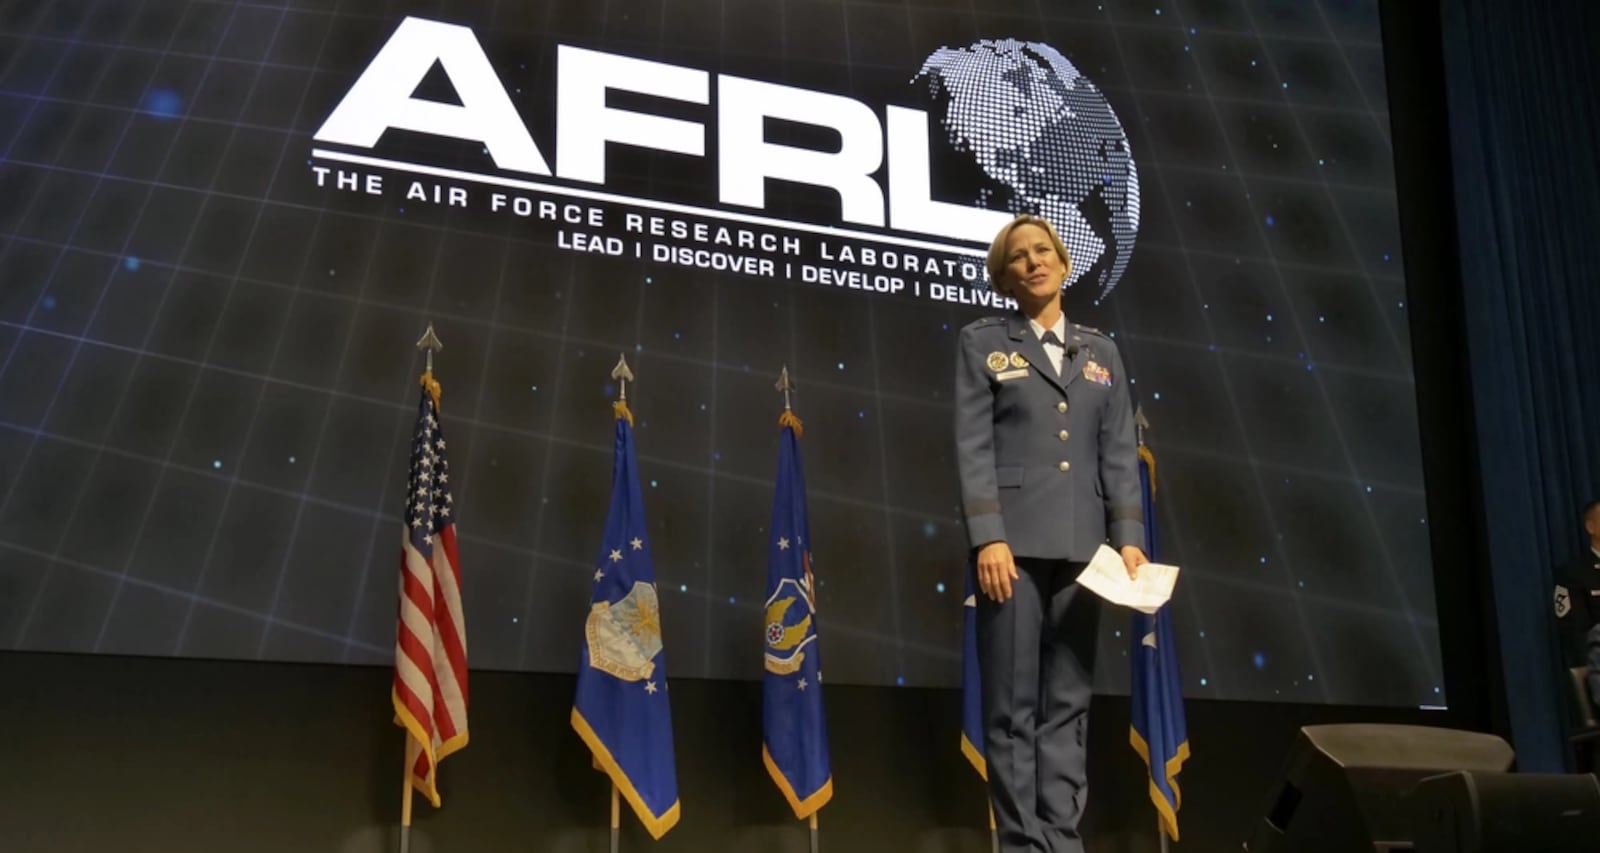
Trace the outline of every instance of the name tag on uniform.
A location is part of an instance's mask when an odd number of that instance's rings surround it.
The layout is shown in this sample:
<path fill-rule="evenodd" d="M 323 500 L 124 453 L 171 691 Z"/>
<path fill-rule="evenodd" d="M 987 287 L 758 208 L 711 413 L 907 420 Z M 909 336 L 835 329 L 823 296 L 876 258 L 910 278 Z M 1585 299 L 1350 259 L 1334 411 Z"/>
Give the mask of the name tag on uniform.
<path fill-rule="evenodd" d="M 1029 375 L 1029 370 L 1026 368 L 1017 369 L 1002 371 L 995 374 L 997 380 L 1002 381 L 1012 380 L 1025 377 Z"/>

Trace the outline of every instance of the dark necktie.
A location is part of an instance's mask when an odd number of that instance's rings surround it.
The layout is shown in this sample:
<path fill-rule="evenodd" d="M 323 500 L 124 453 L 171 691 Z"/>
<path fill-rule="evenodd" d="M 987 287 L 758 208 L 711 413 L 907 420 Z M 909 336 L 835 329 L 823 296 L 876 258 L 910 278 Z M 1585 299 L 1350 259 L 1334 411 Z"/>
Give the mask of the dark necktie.
<path fill-rule="evenodd" d="M 1065 365 L 1065 348 L 1063 343 L 1052 329 L 1044 332 L 1041 340 L 1043 344 L 1051 344 L 1063 350 L 1062 359 L 1062 364 L 1056 367 L 1056 373 L 1060 375 Z"/>

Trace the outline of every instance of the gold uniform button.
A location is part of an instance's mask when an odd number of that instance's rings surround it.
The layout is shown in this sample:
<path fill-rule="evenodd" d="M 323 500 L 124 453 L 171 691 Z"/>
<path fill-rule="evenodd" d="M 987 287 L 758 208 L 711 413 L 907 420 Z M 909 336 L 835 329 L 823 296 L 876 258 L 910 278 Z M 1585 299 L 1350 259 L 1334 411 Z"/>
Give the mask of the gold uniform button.
<path fill-rule="evenodd" d="M 1070 463 L 1066 461 L 1062 461 L 1059 465 L 1059 470 L 1063 472 L 1069 471 L 1070 467 Z"/>
<path fill-rule="evenodd" d="M 1062 441 L 1067 441 L 1069 437 L 1069 432 L 1066 430 L 1061 430 L 1058 435 L 1059 439 Z"/>
<path fill-rule="evenodd" d="M 1063 413 L 1067 412 L 1068 408 L 1068 404 L 1064 401 L 1060 401 L 1057 405 L 1057 410 L 1059 413 Z"/>

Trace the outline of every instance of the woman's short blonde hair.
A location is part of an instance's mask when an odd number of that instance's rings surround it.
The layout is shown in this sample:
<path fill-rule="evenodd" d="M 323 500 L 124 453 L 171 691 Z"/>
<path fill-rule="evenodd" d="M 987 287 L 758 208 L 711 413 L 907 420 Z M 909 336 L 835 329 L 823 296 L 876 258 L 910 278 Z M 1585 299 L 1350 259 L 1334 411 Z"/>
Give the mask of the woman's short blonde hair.
<path fill-rule="evenodd" d="M 1009 262 L 1006 256 L 1008 242 L 1013 231 L 1023 225 L 1033 225 L 1045 231 L 1054 247 L 1061 257 L 1066 269 L 1066 273 L 1070 278 L 1072 262 L 1071 256 L 1056 230 L 1046 219 L 1030 214 L 1020 214 L 1002 227 L 993 240 L 988 252 L 986 264 L 992 287 L 1004 296 L 1007 292 L 1001 282 Z"/>

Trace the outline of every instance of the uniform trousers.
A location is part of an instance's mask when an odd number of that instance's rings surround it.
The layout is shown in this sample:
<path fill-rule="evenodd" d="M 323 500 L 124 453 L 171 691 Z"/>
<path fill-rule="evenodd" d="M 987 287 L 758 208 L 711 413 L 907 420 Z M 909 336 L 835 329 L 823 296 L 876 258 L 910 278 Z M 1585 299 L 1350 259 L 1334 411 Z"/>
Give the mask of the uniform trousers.
<path fill-rule="evenodd" d="M 1010 600 L 999 604 L 980 591 L 976 597 L 977 634 L 988 783 L 1001 850 L 1007 853 L 1084 853 L 1079 824 L 1087 801 L 1086 744 L 1101 599 L 1075 584 L 1084 562 L 1019 557 Z"/>

